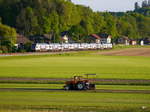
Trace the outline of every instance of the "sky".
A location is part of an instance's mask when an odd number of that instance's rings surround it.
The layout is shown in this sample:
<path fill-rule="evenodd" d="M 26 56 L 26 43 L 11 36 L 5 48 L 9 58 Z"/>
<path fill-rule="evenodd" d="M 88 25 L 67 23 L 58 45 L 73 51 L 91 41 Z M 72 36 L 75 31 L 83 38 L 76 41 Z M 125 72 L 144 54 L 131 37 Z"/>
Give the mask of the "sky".
<path fill-rule="evenodd" d="M 72 0 L 72 2 L 74 2 L 76 4 L 80 4 L 85 5 L 90 7 L 95 11 L 112 11 L 116 12 L 121 11 L 125 12 L 126 11 L 133 10 L 134 8 L 134 4 L 135 2 L 139 2 L 140 5 L 143 0 Z"/>

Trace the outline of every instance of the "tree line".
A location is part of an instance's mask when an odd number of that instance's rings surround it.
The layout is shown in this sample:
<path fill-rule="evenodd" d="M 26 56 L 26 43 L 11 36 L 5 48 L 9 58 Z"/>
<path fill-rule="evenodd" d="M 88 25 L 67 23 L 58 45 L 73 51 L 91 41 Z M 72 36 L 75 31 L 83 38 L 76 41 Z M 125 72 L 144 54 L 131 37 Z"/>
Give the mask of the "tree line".
<path fill-rule="evenodd" d="M 11 26 L 13 30 L 13 37 L 9 32 L 10 37 L 15 39 L 13 39 L 13 41 L 8 40 L 12 45 L 16 39 L 15 34 L 16 36 L 15 32 L 27 36 L 27 37 L 39 35 L 48 34 L 52 37 L 52 42 L 60 42 L 60 36 L 61 32 L 63 32 L 67 31 L 69 36 L 75 41 L 78 42 L 85 42 L 88 40 L 86 39 L 90 34 L 97 33 L 106 33 L 112 36 L 114 40 L 122 36 L 127 36 L 132 39 L 137 39 L 143 37 L 150 37 L 150 31 L 149 33 L 150 25 L 150 17 L 144 15 L 134 11 L 127 12 L 122 14 L 121 16 L 117 16 L 114 14 L 107 12 L 94 12 L 88 7 L 73 4 L 70 0 L 0 0 L 0 20 L 2 24 L 0 24 L 1 25 L 6 27 Z M 0 36 L 5 38 L 5 35 L 2 35 L 0 30 Z M 6 30 L 6 29 L 2 27 L 2 29 Z"/>
<path fill-rule="evenodd" d="M 150 0 L 144 0 L 141 5 L 137 2 L 135 4 L 135 10 L 134 11 L 138 13 L 140 13 L 146 16 L 149 16 L 150 18 Z"/>

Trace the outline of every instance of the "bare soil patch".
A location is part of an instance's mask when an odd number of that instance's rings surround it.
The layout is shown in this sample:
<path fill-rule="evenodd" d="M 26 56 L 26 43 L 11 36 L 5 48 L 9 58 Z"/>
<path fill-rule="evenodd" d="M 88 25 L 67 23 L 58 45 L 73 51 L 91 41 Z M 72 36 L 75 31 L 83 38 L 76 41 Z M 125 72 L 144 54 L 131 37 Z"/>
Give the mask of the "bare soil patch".
<path fill-rule="evenodd" d="M 149 57 L 150 55 L 150 48 L 128 48 L 130 49 L 125 49 L 110 51 L 102 52 L 98 52 L 98 54 L 104 55 L 117 56 L 144 56 Z"/>

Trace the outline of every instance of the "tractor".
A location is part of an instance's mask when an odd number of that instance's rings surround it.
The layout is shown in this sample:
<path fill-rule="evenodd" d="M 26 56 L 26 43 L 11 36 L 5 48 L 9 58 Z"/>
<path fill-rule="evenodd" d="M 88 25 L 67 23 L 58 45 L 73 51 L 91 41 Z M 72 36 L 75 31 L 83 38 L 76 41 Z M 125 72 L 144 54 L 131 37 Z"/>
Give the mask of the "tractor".
<path fill-rule="evenodd" d="M 84 76 L 74 76 L 74 77 L 71 81 L 67 81 L 65 84 L 64 89 L 67 90 L 95 90 L 95 83 L 94 85 L 90 79 L 89 81 L 89 75 L 97 75 L 95 74 L 84 74 L 88 77 L 84 78 L 82 77 Z"/>

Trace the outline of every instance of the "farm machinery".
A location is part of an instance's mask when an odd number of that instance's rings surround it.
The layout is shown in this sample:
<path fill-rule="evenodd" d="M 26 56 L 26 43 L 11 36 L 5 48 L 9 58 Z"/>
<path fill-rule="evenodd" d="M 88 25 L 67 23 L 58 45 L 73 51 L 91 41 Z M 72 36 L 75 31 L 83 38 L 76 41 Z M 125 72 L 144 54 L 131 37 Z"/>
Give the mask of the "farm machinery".
<path fill-rule="evenodd" d="M 92 75 L 97 75 L 95 74 L 86 74 L 84 75 L 88 77 L 84 78 L 83 76 L 74 76 L 74 79 L 73 77 L 71 81 L 67 81 L 65 84 L 64 89 L 67 90 L 95 90 L 95 85 L 92 80 L 89 79 L 89 76 Z"/>

